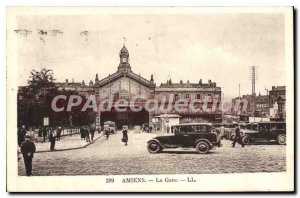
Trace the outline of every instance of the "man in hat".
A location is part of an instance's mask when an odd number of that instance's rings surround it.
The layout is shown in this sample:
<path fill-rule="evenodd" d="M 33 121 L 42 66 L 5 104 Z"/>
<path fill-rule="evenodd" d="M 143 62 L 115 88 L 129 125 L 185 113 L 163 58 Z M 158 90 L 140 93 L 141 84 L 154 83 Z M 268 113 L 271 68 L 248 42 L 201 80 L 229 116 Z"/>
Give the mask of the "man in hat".
<path fill-rule="evenodd" d="M 238 125 L 235 130 L 235 137 L 232 143 L 232 147 L 235 147 L 236 142 L 240 144 L 242 147 L 243 149 L 244 145 L 245 144 L 243 144 L 240 132 L 240 126 Z"/>
<path fill-rule="evenodd" d="M 21 145 L 21 152 L 23 155 L 25 167 L 27 176 L 31 176 L 32 174 L 32 162 L 33 156 L 36 150 L 35 144 L 31 141 L 31 136 L 27 135 L 25 136 L 25 140 Z"/>
<path fill-rule="evenodd" d="M 91 125 L 90 127 L 91 141 L 93 141 L 94 137 L 95 130 L 94 126 Z"/>
<path fill-rule="evenodd" d="M 88 126 L 85 126 L 84 128 L 85 130 L 86 142 L 90 142 L 90 130 Z"/>
<path fill-rule="evenodd" d="M 61 134 L 62 130 L 61 127 L 58 127 L 57 132 L 57 140 L 60 141 Z"/>
<path fill-rule="evenodd" d="M 219 129 L 220 133 L 219 137 L 220 135 L 220 140 L 221 138 L 222 140 L 225 135 L 225 129 L 224 124 L 221 124 L 221 127 Z"/>
<path fill-rule="evenodd" d="M 51 151 L 54 151 L 55 149 L 56 134 L 56 133 L 51 126 L 49 133 L 50 148 Z"/>

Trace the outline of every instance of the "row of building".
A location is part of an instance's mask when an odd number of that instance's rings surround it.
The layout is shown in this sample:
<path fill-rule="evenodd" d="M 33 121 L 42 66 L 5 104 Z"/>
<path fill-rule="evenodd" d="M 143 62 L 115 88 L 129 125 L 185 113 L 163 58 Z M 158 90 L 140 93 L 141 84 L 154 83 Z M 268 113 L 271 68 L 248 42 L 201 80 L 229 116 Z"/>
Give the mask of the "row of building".
<path fill-rule="evenodd" d="M 231 102 L 235 104 L 239 99 L 240 101 L 244 99 L 248 101 L 247 108 L 232 109 L 232 114 L 236 115 L 241 114 L 259 117 L 263 117 L 276 118 L 285 119 L 286 115 L 286 87 L 284 86 L 272 86 L 271 90 L 266 89 L 267 93 L 267 95 L 261 95 L 259 92 L 258 96 L 248 95 L 242 95 L 244 96 L 233 98 Z"/>

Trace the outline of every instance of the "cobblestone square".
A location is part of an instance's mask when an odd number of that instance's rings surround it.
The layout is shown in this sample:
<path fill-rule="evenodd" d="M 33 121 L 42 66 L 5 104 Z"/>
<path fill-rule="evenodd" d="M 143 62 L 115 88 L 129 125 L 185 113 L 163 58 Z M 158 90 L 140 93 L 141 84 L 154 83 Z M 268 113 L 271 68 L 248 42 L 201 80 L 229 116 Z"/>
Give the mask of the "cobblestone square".
<path fill-rule="evenodd" d="M 257 172 L 279 172 L 286 171 L 286 146 L 278 145 L 249 145 L 242 148 L 238 144 L 235 148 L 231 148 L 231 142 L 227 140 L 222 141 L 223 146 L 212 151 L 208 154 L 201 155 L 196 153 L 194 149 L 185 149 L 165 150 L 161 153 L 157 154 L 151 154 L 147 151 L 146 142 L 156 135 L 148 133 L 134 133 L 132 130 L 129 134 L 129 142 L 127 147 L 121 141 L 122 136 L 121 132 L 110 136 L 108 140 L 103 136 L 85 148 L 73 150 L 36 153 L 33 160 L 33 176 L 40 176 L 67 175 L 108 175 L 131 174 L 209 174 L 232 173 Z M 19 160 L 19 175 L 25 175 L 23 159 Z"/>

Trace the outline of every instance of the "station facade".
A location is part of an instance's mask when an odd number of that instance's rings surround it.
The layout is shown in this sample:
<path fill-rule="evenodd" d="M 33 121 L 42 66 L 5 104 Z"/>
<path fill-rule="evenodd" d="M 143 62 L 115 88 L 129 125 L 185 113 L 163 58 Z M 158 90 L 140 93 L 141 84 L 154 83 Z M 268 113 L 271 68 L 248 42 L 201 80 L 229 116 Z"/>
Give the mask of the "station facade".
<path fill-rule="evenodd" d="M 56 83 L 60 89 L 72 90 L 76 90 L 82 95 L 88 96 L 93 94 L 100 102 L 104 100 L 112 100 L 112 107 L 110 111 L 99 112 L 98 116 L 96 119 L 96 125 L 102 125 L 106 121 L 112 121 L 116 122 L 117 127 L 120 128 L 124 125 L 132 126 L 145 124 L 146 123 L 151 125 L 157 122 L 168 122 L 168 116 L 161 116 L 164 115 L 170 115 L 171 118 L 178 117 L 181 123 L 192 122 L 201 122 L 205 121 L 210 122 L 222 122 L 222 115 L 220 111 L 212 111 L 213 102 L 217 103 L 217 107 L 221 101 L 221 88 L 217 87 L 216 83 L 209 80 L 206 84 L 200 79 L 198 83 L 193 83 L 180 81 L 179 83 L 172 83 L 171 78 L 166 83 L 162 83 L 157 87 L 152 74 L 149 79 L 145 78 L 133 72 L 130 63 L 129 52 L 124 45 L 120 51 L 119 56 L 119 65 L 116 72 L 100 80 L 97 73 L 94 82 L 92 80 L 87 84 L 83 81 L 80 83 L 66 81 L 65 83 Z M 179 99 L 184 99 L 188 101 L 188 103 L 194 99 L 207 100 L 208 102 L 207 106 L 208 111 L 202 111 L 200 107 L 204 104 L 199 103 L 195 105 L 201 110 L 193 112 L 188 108 L 174 109 L 174 105 Z M 147 111 L 145 107 L 146 102 L 152 99 L 157 99 L 159 107 L 152 111 Z M 131 110 L 130 105 L 134 105 L 136 108 L 140 108 L 141 110 L 137 112 Z M 129 103 L 133 98 L 139 96 L 136 100 L 134 104 Z M 116 107 L 123 108 L 122 112 L 117 111 Z M 125 106 L 123 103 L 119 103 L 119 101 L 128 101 Z M 165 126 L 166 124 L 159 123 L 158 126 Z"/>

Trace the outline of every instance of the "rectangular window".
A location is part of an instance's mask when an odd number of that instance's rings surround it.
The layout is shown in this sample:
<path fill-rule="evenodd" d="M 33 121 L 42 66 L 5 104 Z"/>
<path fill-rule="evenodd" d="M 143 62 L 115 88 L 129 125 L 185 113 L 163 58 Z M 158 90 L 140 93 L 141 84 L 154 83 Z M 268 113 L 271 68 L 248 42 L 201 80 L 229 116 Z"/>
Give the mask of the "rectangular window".
<path fill-rule="evenodd" d="M 186 94 L 186 99 L 189 99 L 189 94 Z"/>
<path fill-rule="evenodd" d="M 174 97 L 175 101 L 179 100 L 179 98 L 178 94 L 175 94 Z"/>
<path fill-rule="evenodd" d="M 200 94 L 197 94 L 196 98 L 197 96 L 197 99 L 201 99 L 200 96 L 201 98 Z"/>

